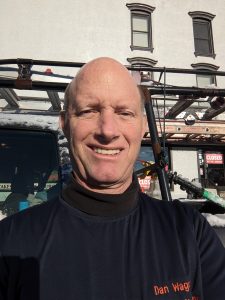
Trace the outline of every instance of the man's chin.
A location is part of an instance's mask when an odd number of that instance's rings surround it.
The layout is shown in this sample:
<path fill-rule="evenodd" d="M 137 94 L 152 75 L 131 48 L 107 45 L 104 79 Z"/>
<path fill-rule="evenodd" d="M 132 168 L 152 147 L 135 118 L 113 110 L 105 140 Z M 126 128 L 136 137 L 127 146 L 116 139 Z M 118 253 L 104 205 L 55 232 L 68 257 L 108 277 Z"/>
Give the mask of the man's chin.
<path fill-rule="evenodd" d="M 114 172 L 108 172 L 105 170 L 101 170 L 100 168 L 95 172 L 84 172 L 83 174 L 79 172 L 79 171 L 75 173 L 75 177 L 79 184 L 88 189 L 93 191 L 105 193 L 120 193 L 124 191 L 130 184 L 132 180 L 132 172 L 130 175 L 126 176 L 120 173 L 117 173 L 115 169 Z"/>

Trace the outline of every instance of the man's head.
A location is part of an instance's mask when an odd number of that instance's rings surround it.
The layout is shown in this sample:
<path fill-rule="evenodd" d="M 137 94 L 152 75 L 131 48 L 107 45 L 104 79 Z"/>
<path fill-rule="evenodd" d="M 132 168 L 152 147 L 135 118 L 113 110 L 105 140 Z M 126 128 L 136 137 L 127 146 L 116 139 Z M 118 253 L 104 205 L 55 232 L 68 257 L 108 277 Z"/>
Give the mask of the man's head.
<path fill-rule="evenodd" d="M 145 131 L 146 122 L 143 112 L 143 105 L 138 88 L 133 79 L 125 67 L 118 62 L 110 58 L 98 58 L 84 65 L 68 87 L 66 91 L 65 108 L 65 112 L 61 114 L 61 122 L 63 130 L 69 142 L 70 148 L 70 152 L 75 176 L 78 182 L 85 187 L 92 190 L 104 193 L 120 193 L 126 190 L 132 181 L 133 166 L 139 152 L 141 140 Z"/>

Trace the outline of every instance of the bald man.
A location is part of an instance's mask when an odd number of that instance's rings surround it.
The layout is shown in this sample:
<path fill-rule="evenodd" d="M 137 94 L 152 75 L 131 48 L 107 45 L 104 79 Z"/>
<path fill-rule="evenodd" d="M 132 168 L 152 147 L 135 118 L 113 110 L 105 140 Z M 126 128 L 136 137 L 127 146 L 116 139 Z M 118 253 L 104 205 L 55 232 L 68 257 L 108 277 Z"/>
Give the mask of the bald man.
<path fill-rule="evenodd" d="M 69 142 L 70 152 L 73 169 L 70 182 L 57 199 L 23 211 L 2 221 L 0 225 L 0 299 L 83 300 L 144 300 L 159 299 L 202 300 L 224 300 L 225 288 L 225 251 L 213 230 L 202 216 L 198 212 L 175 201 L 173 203 L 151 199 L 140 191 L 137 179 L 133 174 L 133 167 L 139 151 L 142 138 L 146 128 L 146 121 L 143 112 L 143 103 L 138 89 L 127 69 L 118 62 L 110 58 L 98 58 L 85 65 L 66 89 L 65 110 L 60 114 L 62 128 Z"/>
<path fill-rule="evenodd" d="M 123 193 L 130 185 L 132 181 L 133 166 L 137 158 L 139 151 L 142 138 L 146 130 L 146 121 L 143 112 L 143 105 L 141 101 L 139 91 L 133 79 L 128 72 L 126 68 L 114 60 L 107 58 L 101 58 L 93 61 L 83 67 L 77 76 L 71 83 L 66 92 L 66 110 L 61 116 L 62 126 L 65 135 L 70 142 L 70 148 L 74 172 L 74 177 L 81 186 L 96 192 L 114 194 Z"/>

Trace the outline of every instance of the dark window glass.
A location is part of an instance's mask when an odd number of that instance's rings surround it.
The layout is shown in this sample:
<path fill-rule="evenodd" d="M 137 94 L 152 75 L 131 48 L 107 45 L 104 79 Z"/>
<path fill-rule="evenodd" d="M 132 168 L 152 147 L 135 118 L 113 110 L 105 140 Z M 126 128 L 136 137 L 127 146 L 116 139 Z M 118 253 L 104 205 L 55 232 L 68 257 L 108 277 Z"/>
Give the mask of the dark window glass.
<path fill-rule="evenodd" d="M 143 164 L 146 160 L 146 162 L 150 162 L 154 163 L 155 159 L 154 161 L 154 156 L 153 151 L 151 147 L 152 146 L 141 146 L 141 147 L 138 158 L 135 165 L 135 170 L 138 170 L 143 168 L 144 166 Z"/>
<path fill-rule="evenodd" d="M 157 174 L 153 172 L 151 175 L 148 171 L 143 172 L 142 169 L 146 167 L 149 163 L 153 165 L 155 161 L 153 151 L 150 145 L 143 145 L 140 150 L 139 155 L 134 168 L 138 177 L 140 186 L 143 192 L 145 192 L 151 196 L 161 199 L 161 195 Z M 165 161 L 168 162 L 168 148 L 165 148 Z"/>
<path fill-rule="evenodd" d="M 42 132 L 19 130 L 4 130 L 0 130 L 0 164 L 1 168 L 0 173 L 0 209 L 3 214 L 10 215 L 25 207 L 38 204 L 48 200 L 57 195 L 59 191 L 60 184 L 58 169 L 59 171 L 57 144 L 54 134 Z"/>
<path fill-rule="evenodd" d="M 194 35 L 195 49 L 195 53 L 199 55 L 206 55 L 206 56 L 214 54 L 213 47 L 212 34 L 211 25 L 211 21 L 202 19 L 194 19 L 193 22 Z"/>
<path fill-rule="evenodd" d="M 202 184 L 203 187 L 208 188 L 212 188 L 216 189 L 219 187 L 225 187 L 225 182 L 224 177 L 225 179 L 224 152 L 222 151 L 209 151 L 199 150 L 198 152 L 199 164 L 199 169 L 200 177 Z"/>

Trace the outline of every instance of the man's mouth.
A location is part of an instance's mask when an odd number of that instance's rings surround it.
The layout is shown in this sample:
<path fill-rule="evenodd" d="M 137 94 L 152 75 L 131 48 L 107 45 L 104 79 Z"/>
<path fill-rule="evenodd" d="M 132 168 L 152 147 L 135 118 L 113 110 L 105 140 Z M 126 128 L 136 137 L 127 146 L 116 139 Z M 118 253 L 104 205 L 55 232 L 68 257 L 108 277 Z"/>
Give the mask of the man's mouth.
<path fill-rule="evenodd" d="M 99 154 L 110 155 L 115 155 L 119 153 L 120 153 L 121 150 L 119 149 L 106 149 L 98 148 L 94 148 L 94 151 Z"/>

